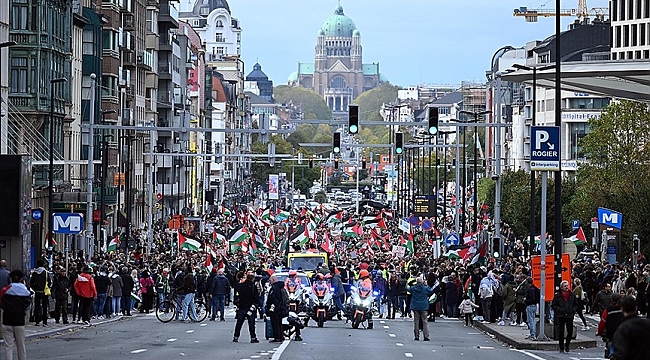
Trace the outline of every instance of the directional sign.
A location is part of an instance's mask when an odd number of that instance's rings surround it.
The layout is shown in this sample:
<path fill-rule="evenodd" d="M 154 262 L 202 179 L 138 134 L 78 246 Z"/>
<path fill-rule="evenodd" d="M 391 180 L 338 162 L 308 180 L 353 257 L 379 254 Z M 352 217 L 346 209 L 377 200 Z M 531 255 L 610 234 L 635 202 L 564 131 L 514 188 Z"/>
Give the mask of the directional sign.
<path fill-rule="evenodd" d="M 598 208 L 598 222 L 607 226 L 610 226 L 618 229 L 622 229 L 622 221 L 623 217 L 621 213 L 611 210 L 604 208 Z"/>
<path fill-rule="evenodd" d="M 80 234 L 83 230 L 83 214 L 77 213 L 55 213 L 52 215 L 53 227 L 53 232 L 59 234 Z"/>
<path fill-rule="evenodd" d="M 579 220 L 572 220 L 572 229 L 574 229 L 574 230 L 579 228 L 580 227 Z"/>
<path fill-rule="evenodd" d="M 448 246 L 455 245 L 459 245 L 460 243 L 460 239 L 457 233 L 449 233 L 445 238 L 445 242 Z"/>
<path fill-rule="evenodd" d="M 535 126 L 531 128 L 531 152 L 530 156 L 531 166 L 531 170 L 538 171 L 556 171 L 560 170 L 560 128 L 555 126 Z"/>

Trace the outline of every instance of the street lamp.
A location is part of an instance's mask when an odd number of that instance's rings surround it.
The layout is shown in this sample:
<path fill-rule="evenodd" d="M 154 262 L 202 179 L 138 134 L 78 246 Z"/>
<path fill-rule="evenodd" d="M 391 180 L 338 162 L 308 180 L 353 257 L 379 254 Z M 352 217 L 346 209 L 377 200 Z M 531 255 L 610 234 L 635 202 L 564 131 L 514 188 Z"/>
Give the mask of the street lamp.
<path fill-rule="evenodd" d="M 530 197 L 529 242 L 529 252 L 532 256 L 535 247 L 535 243 L 534 241 L 536 229 L 536 212 L 535 208 L 536 194 L 536 173 L 531 168 L 530 173 Z M 550 69 L 554 67 L 554 65 L 550 65 L 539 67 L 531 67 L 519 64 L 513 64 L 513 67 L 520 70 L 532 71 L 532 119 L 531 126 L 536 126 L 536 96 L 537 76 L 537 72 Z"/>
<path fill-rule="evenodd" d="M 67 78 L 61 77 L 61 78 L 50 79 L 50 108 L 49 125 L 48 123 L 49 131 L 49 166 L 48 187 L 49 185 L 48 194 L 48 231 L 49 241 L 51 241 L 53 234 L 53 183 L 53 179 L 54 173 L 53 169 L 54 165 L 54 84 L 59 83 L 67 82 Z M 0 68 L 0 74 L 2 71 Z"/>
<path fill-rule="evenodd" d="M 2 143 L 1 139 L 2 131 L 1 133 L 2 123 L 2 116 L 3 118 L 1 106 L 4 101 L 2 97 L 2 74 L 3 70 L 2 65 L 2 50 L 3 48 L 13 46 L 17 44 L 15 41 L 6 41 L 8 42 L 4 42 L 0 43 L 0 153 L 2 149 Z"/>
<path fill-rule="evenodd" d="M 474 125 L 474 167 L 473 196 L 474 200 L 473 205 L 474 210 L 472 226 L 472 232 L 477 231 L 478 227 L 477 226 L 477 177 L 477 151 L 478 147 L 477 144 L 478 136 L 477 131 L 478 127 Z M 472 116 L 474 119 L 474 123 L 478 123 L 480 117 L 488 114 L 492 111 L 486 110 L 478 112 L 472 112 L 463 110 L 459 113 Z"/>

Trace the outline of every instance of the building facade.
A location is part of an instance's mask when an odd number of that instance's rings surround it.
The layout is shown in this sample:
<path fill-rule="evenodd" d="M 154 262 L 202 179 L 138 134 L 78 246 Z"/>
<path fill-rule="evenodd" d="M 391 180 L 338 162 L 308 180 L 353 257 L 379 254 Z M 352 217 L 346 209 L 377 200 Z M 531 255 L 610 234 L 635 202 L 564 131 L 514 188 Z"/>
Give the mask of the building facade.
<path fill-rule="evenodd" d="M 335 10 L 334 14 L 328 18 L 318 32 L 314 63 L 298 63 L 298 70 L 289 76 L 288 81 L 290 85 L 301 86 L 312 90 L 321 95 L 335 116 L 342 116 L 347 114 L 348 105 L 363 92 L 374 88 L 387 81 L 379 72 L 379 63 L 364 64 L 362 56 L 361 35 L 353 20 L 344 14 L 343 7 L 339 5 Z"/>
<path fill-rule="evenodd" d="M 610 0 L 610 14 L 613 38 L 612 39 L 611 60 L 646 60 L 650 59 L 650 0 Z"/>

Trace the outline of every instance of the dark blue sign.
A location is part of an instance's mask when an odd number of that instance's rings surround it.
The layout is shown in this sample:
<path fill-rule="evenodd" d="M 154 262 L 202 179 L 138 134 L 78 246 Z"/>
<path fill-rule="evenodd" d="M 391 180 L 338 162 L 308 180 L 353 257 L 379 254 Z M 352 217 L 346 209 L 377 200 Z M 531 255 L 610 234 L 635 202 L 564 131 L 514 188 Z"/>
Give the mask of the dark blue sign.
<path fill-rule="evenodd" d="M 448 246 L 455 245 L 459 245 L 460 243 L 460 239 L 457 233 L 449 233 L 445 238 L 445 242 Z"/>
<path fill-rule="evenodd" d="M 579 220 L 572 220 L 572 227 L 574 230 L 579 228 L 580 226 Z"/>
<path fill-rule="evenodd" d="M 421 225 L 423 230 L 425 231 L 429 231 L 433 228 L 433 224 L 431 220 L 430 219 L 426 219 L 422 221 Z"/>
<path fill-rule="evenodd" d="M 530 156 L 531 162 L 531 170 L 538 171 L 555 171 L 560 170 L 560 128 L 556 126 L 533 126 L 531 129 L 531 152 Z"/>
<path fill-rule="evenodd" d="M 623 228 L 622 227 L 622 221 L 623 217 L 621 213 L 611 210 L 604 208 L 598 208 L 598 222 L 601 224 L 619 229 Z"/>
<path fill-rule="evenodd" d="M 32 220 L 34 221 L 38 221 L 42 220 L 43 214 L 43 210 L 41 209 L 32 209 Z"/>

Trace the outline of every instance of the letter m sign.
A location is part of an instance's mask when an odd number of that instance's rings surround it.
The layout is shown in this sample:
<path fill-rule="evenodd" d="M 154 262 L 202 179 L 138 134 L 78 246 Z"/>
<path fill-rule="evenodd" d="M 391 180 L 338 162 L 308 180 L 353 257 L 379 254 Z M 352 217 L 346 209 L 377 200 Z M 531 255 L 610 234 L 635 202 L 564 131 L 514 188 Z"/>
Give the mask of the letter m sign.
<path fill-rule="evenodd" d="M 54 213 L 52 216 L 53 226 L 52 228 L 54 233 L 61 234 L 79 234 L 83 229 L 83 215 L 78 213 Z"/>
<path fill-rule="evenodd" d="M 605 225 L 620 229 L 622 228 L 622 221 L 623 217 L 621 213 L 611 210 L 604 208 L 598 208 L 598 222 Z"/>

